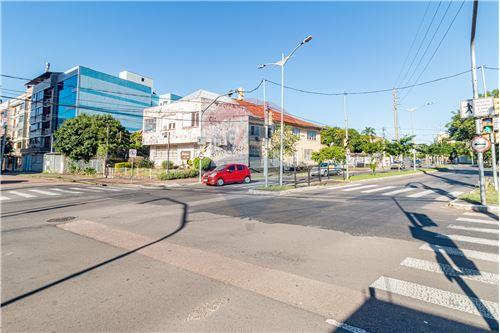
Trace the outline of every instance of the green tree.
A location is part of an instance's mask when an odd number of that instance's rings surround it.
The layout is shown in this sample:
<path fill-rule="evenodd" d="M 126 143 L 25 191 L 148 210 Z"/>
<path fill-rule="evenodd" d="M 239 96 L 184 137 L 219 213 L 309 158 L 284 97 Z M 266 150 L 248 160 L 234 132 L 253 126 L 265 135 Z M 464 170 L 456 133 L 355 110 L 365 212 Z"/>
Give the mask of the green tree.
<path fill-rule="evenodd" d="M 88 161 L 99 153 L 104 155 L 107 150 L 109 156 L 116 155 L 123 155 L 130 145 L 130 133 L 123 127 L 119 121 L 115 119 L 110 115 L 93 115 L 81 114 L 75 118 L 65 121 L 59 129 L 54 133 L 55 139 L 54 146 L 57 151 L 62 153 L 74 160 L 81 160 Z"/>
<path fill-rule="evenodd" d="M 371 127 L 366 127 L 362 130 L 361 134 L 362 134 L 369 137 L 370 138 L 370 142 L 373 142 L 376 135 L 376 133 L 375 128 Z"/>
<path fill-rule="evenodd" d="M 413 147 L 413 136 L 405 136 L 398 141 L 394 141 L 390 142 L 386 145 L 386 150 L 390 155 L 395 156 L 403 156 L 403 157 L 409 154 L 409 153 Z"/>
<path fill-rule="evenodd" d="M 341 147 L 337 146 L 329 146 L 321 149 L 317 152 L 313 152 L 312 157 L 312 158 L 315 162 L 320 163 L 326 161 L 332 161 L 338 163 L 343 163 L 345 160 L 345 151 L 346 150 Z"/>
<path fill-rule="evenodd" d="M 470 141 L 475 135 L 475 126 L 474 119 L 471 118 L 467 119 L 461 119 L 459 110 L 451 114 L 453 114 L 451 121 L 446 125 L 447 129 L 449 135 L 452 140 L 461 141 Z"/>
<path fill-rule="evenodd" d="M 145 157 L 149 157 L 149 154 L 150 150 L 149 146 L 144 146 L 142 143 L 142 131 L 136 131 L 131 134 L 130 139 L 131 143 L 130 148 L 138 150 L 137 151 L 137 155 L 140 156 Z"/>
<path fill-rule="evenodd" d="M 338 127 L 327 127 L 321 131 L 321 138 L 322 144 L 329 146 L 333 145 L 335 146 L 344 147 L 345 133 L 345 129 Z M 348 129 L 349 142 L 348 147 L 353 152 L 361 152 L 359 149 L 360 145 L 363 140 L 360 139 L 360 133 L 354 129 Z"/>
<path fill-rule="evenodd" d="M 295 145 L 299 138 L 298 136 L 293 134 L 292 127 L 285 124 L 284 130 L 283 145 L 283 153 L 284 157 L 291 157 L 296 151 Z M 281 132 L 280 127 L 281 126 L 277 125 L 271 137 L 271 147 L 269 151 L 269 156 L 272 158 L 279 158 L 280 154 L 280 142 Z"/>

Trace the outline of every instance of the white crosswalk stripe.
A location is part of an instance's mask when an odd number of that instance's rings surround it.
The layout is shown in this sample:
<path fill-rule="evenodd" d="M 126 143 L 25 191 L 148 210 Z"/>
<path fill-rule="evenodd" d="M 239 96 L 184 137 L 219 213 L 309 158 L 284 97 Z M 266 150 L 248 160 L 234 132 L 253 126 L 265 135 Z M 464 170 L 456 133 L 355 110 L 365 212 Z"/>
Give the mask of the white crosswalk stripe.
<path fill-rule="evenodd" d="M 342 191 L 346 192 L 347 191 L 354 191 L 356 190 L 368 188 L 374 187 L 377 185 L 362 185 L 364 186 L 353 187 L 355 188 L 350 188 L 342 190 Z"/>
<path fill-rule="evenodd" d="M 402 280 L 382 276 L 370 285 L 371 287 L 391 293 L 430 303 L 452 309 L 496 320 L 498 319 L 498 303 L 493 302 L 469 296 L 451 292 Z"/>
<path fill-rule="evenodd" d="M 16 195 L 21 197 L 28 198 L 32 198 L 37 196 L 35 195 L 26 193 L 18 191 L 12 190 L 10 191 L 7 192 L 7 193 Z"/>
<path fill-rule="evenodd" d="M 364 191 L 361 191 L 361 193 L 370 193 L 386 190 L 394 188 L 396 186 L 384 186 L 386 187 L 377 188 Z"/>
<path fill-rule="evenodd" d="M 84 191 L 97 192 L 102 192 L 102 190 L 92 189 L 81 187 L 83 188 L 74 187 L 69 188 L 72 190 Z"/>
<path fill-rule="evenodd" d="M 424 250 L 438 252 L 445 254 L 457 256 L 466 257 L 470 259 L 476 259 L 493 262 L 498 262 L 498 254 L 494 253 L 481 252 L 479 251 L 464 249 L 460 249 L 455 247 L 451 247 L 433 244 L 424 244 L 418 249 Z"/>
<path fill-rule="evenodd" d="M 113 188 L 105 186 L 101 187 L 90 186 L 90 188 L 94 189 L 110 191 L 121 191 L 122 189 Z"/>
<path fill-rule="evenodd" d="M 80 191 L 74 191 L 62 189 L 56 188 L 51 188 L 50 190 L 56 191 L 64 193 L 68 193 L 72 194 L 83 193 Z"/>
<path fill-rule="evenodd" d="M 348 332 L 355 333 L 369 333 L 369 332 L 365 330 L 355 326 L 350 325 L 345 323 L 339 322 L 333 319 L 327 319 L 326 322 L 327 323 L 334 326 L 342 329 Z"/>
<path fill-rule="evenodd" d="M 499 231 L 498 229 L 484 228 L 469 227 L 463 226 L 453 225 L 449 225 L 448 228 L 460 230 L 469 231 L 486 233 L 495 234 L 499 235 Z"/>
<path fill-rule="evenodd" d="M 400 265 L 407 267 L 426 271 L 431 272 L 443 274 L 443 273 L 447 276 L 459 276 L 465 279 L 481 282 L 494 285 L 498 284 L 498 275 L 493 273 L 485 272 L 478 271 L 478 270 L 461 267 L 454 267 L 448 264 L 440 263 L 433 262 L 409 257 L 403 260 Z"/>
<path fill-rule="evenodd" d="M 482 217 L 486 218 L 490 218 L 487 214 L 478 212 L 465 212 L 464 215 L 469 216 Z M 498 222 L 498 219 L 497 220 Z"/>
<path fill-rule="evenodd" d="M 32 189 L 28 190 L 28 191 L 37 193 L 46 195 L 55 196 L 61 195 L 59 194 L 61 193 L 56 193 L 47 191 L 34 189 Z"/>
<path fill-rule="evenodd" d="M 456 240 L 456 241 L 472 243 L 485 245 L 498 246 L 498 240 L 494 240 L 481 238 L 467 236 L 459 235 L 449 235 L 439 234 L 435 237 L 446 239 Z"/>
<path fill-rule="evenodd" d="M 427 190 L 423 191 L 408 195 L 407 198 L 418 198 L 434 193 L 434 191 L 432 190 Z"/>
<path fill-rule="evenodd" d="M 4 196 L 0 196 L 0 201 L 6 200 L 10 200 L 11 198 Z"/>
<path fill-rule="evenodd" d="M 405 188 L 389 192 L 385 193 L 382 194 L 386 196 L 387 196 L 403 193 L 414 190 L 417 188 L 413 188 L 409 187 L 411 188 Z"/>
<path fill-rule="evenodd" d="M 342 186 L 338 186 L 326 188 L 328 190 L 340 190 L 350 188 L 356 187 L 363 186 L 363 184 L 361 184 L 357 183 L 359 184 L 354 184 Z"/>
<path fill-rule="evenodd" d="M 451 192 L 447 195 L 440 196 L 435 199 L 435 200 L 440 201 L 444 201 L 453 200 L 463 193 L 464 192 L 458 191 L 453 191 L 455 192 Z"/>
<path fill-rule="evenodd" d="M 471 218 L 466 218 L 460 217 L 455 220 L 457 221 L 465 222 L 478 223 L 493 225 L 497 225 L 498 227 L 499 223 L 498 222 L 490 220 L 477 219 Z"/>

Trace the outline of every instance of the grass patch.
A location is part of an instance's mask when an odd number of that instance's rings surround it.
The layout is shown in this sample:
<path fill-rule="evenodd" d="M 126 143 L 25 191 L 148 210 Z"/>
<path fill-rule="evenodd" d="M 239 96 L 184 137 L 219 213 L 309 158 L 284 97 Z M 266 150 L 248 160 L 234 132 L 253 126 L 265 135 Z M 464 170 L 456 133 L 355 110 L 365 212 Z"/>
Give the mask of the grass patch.
<path fill-rule="evenodd" d="M 283 186 L 277 185 L 269 185 L 268 187 L 262 186 L 257 187 L 258 190 L 269 191 L 281 191 L 288 190 L 294 188 L 293 186 L 289 185 L 281 185 Z"/>
<path fill-rule="evenodd" d="M 499 202 L 498 201 L 498 193 L 495 189 L 494 186 L 491 182 L 487 182 L 486 187 L 486 203 L 489 205 L 494 205 L 498 206 Z M 471 192 L 463 195 L 459 198 L 467 202 L 480 205 L 481 204 L 479 187 Z"/>
<path fill-rule="evenodd" d="M 426 169 L 420 168 L 415 171 L 413 170 L 405 170 L 401 171 L 397 170 L 380 173 L 370 174 L 366 174 L 354 175 L 350 177 L 350 180 L 358 180 L 371 179 L 387 177 L 399 175 L 415 174 L 420 173 L 432 171 L 435 171 L 435 169 Z"/>

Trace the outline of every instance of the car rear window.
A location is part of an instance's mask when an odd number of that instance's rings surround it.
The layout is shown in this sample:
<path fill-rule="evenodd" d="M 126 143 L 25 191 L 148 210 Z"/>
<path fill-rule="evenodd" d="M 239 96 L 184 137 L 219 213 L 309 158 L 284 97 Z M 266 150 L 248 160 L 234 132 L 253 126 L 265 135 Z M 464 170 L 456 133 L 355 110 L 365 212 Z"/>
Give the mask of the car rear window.
<path fill-rule="evenodd" d="M 228 168 L 229 171 L 234 171 L 235 169 L 235 165 L 230 165 Z"/>

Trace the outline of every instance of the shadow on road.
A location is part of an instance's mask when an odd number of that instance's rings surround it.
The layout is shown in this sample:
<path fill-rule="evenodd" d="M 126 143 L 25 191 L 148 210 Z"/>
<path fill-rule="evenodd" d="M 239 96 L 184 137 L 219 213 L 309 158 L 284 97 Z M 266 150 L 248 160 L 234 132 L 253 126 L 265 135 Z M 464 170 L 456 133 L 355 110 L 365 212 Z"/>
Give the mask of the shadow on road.
<path fill-rule="evenodd" d="M 1 303 L 0 307 L 4 307 L 26 298 L 67 281 L 87 273 L 111 263 L 124 258 L 143 249 L 160 242 L 176 234 L 182 230 L 187 223 L 188 205 L 185 203 L 170 198 L 162 197 L 138 203 L 140 204 L 144 204 L 157 201 L 166 200 L 183 207 L 183 211 L 180 224 L 174 231 L 167 234 L 158 239 L 131 250 L 107 260 L 82 270 L 69 275 L 38 288 L 25 293 L 10 299 Z"/>

